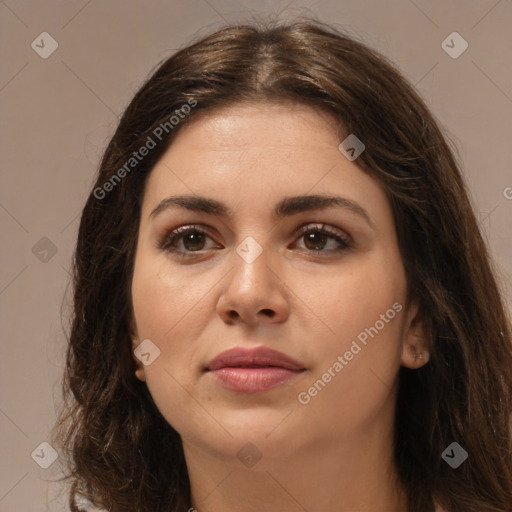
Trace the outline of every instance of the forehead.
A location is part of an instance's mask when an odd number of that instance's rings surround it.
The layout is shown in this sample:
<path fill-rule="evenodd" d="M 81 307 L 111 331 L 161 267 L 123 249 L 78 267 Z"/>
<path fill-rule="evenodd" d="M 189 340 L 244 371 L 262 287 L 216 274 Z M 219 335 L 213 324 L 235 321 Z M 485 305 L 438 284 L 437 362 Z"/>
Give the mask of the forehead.
<path fill-rule="evenodd" d="M 281 197 L 309 193 L 339 193 L 376 206 L 385 199 L 383 190 L 379 183 L 342 155 L 337 147 L 346 135 L 333 117 L 320 109 L 300 104 L 253 103 L 206 111 L 182 127 L 166 152 L 155 166 L 148 179 L 143 206 L 144 214 L 169 194 L 195 194 L 218 198 L 224 202 L 249 206 L 253 209 L 270 210 Z"/>
<path fill-rule="evenodd" d="M 325 142 L 326 135 L 330 134 L 334 141 L 341 136 L 340 128 L 333 115 L 322 108 L 288 101 L 281 103 L 275 102 L 254 102 L 238 103 L 228 107 L 215 108 L 200 112 L 196 118 L 185 125 L 175 140 L 176 142 L 189 132 L 202 133 L 208 132 L 209 136 L 205 143 L 215 142 L 224 144 L 228 147 L 236 146 L 245 147 L 254 147 L 262 144 L 266 145 L 285 146 L 293 140 L 308 140 L 313 143 Z"/>
<path fill-rule="evenodd" d="M 275 169 L 281 163 L 281 170 L 285 171 L 287 161 L 298 169 L 296 164 L 302 157 L 315 158 L 322 161 L 328 152 L 337 154 L 340 134 L 333 117 L 320 110 L 309 106 L 290 103 L 281 104 L 271 103 L 249 103 L 235 105 L 228 108 L 208 110 L 200 113 L 198 117 L 182 126 L 167 152 L 161 160 L 177 162 L 192 168 L 199 160 L 204 167 L 204 159 L 209 159 L 211 168 L 232 168 L 241 163 L 259 161 L 259 165 L 253 167 L 256 173 L 272 162 Z"/>

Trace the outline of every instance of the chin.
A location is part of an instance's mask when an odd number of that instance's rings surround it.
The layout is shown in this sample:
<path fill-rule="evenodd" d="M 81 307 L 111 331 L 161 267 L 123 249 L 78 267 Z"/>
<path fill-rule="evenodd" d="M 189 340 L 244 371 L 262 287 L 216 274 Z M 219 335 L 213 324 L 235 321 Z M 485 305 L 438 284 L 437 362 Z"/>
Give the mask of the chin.
<path fill-rule="evenodd" d="M 184 442 L 209 452 L 214 456 L 231 460 L 236 456 L 242 463 L 246 457 L 253 460 L 259 459 L 284 458 L 296 453 L 304 443 L 308 443 L 308 439 L 302 439 L 301 429 L 291 420 L 293 415 L 285 420 L 290 411 L 267 409 L 260 406 L 253 409 L 249 408 L 227 411 L 222 414 L 216 414 L 215 429 L 210 422 L 198 430 L 193 427 L 184 425 L 180 434 Z M 267 465 L 258 463 L 258 468 Z"/>

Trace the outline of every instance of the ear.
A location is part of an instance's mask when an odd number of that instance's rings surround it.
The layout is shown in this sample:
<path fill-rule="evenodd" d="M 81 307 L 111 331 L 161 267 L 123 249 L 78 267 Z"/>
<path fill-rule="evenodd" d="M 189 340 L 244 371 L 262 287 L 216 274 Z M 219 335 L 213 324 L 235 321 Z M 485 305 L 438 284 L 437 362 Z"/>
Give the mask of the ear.
<path fill-rule="evenodd" d="M 430 341 L 427 337 L 425 327 L 420 313 L 418 304 L 414 302 L 410 304 L 407 310 L 406 322 L 404 326 L 404 338 L 403 342 L 401 364 L 406 367 L 412 369 L 418 369 L 425 365 L 430 360 Z"/>
<path fill-rule="evenodd" d="M 133 316 L 130 320 L 130 335 L 132 343 L 132 356 L 136 366 L 135 375 L 139 380 L 145 382 L 146 378 L 143 364 L 140 359 L 135 356 L 134 352 L 141 342 L 137 333 L 137 330 Z"/>

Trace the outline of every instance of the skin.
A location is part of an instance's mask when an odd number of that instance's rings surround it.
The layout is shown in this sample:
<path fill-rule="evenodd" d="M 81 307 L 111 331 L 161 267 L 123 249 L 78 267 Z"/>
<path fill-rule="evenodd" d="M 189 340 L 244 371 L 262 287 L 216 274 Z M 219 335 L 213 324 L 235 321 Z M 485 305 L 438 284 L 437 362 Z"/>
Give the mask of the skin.
<path fill-rule="evenodd" d="M 396 480 L 392 443 L 398 371 L 401 365 L 415 369 L 428 362 L 429 349 L 415 304 L 407 302 L 405 273 L 398 245 L 391 207 L 380 184 L 340 152 L 337 145 L 345 138 L 329 115 L 311 107 L 294 104 L 248 103 L 206 112 L 183 127 L 149 176 L 144 195 L 132 286 L 133 310 L 133 349 L 148 338 L 161 352 L 148 366 L 135 357 L 137 378 L 145 381 L 160 412 L 181 435 L 192 488 L 192 506 L 200 512 L 267 510 L 272 511 L 327 510 L 369 512 L 406 512 L 407 502 Z M 253 347 L 265 344 L 298 360 L 306 370 L 284 384 L 269 391 L 247 394 L 220 387 L 204 368 L 215 355 L 235 346 Z M 373 228 L 359 215 L 345 208 L 331 207 L 302 212 L 280 219 L 273 217 L 274 204 L 285 197 L 307 194 L 335 194 L 356 202 L 368 213 Z M 397 302 L 403 307 L 308 404 L 299 403 L 298 394 L 307 390 L 348 350 L 358 334 L 376 323 Z M 150 214 L 164 198 L 182 193 L 222 200 L 232 211 L 232 216 L 224 217 L 172 207 L 150 218 Z M 195 224 L 209 233 L 204 239 L 180 238 L 175 248 L 192 255 L 188 259 L 159 247 L 158 242 L 176 227 Z M 352 247 L 336 252 L 340 244 L 330 237 L 307 243 L 307 236 L 295 234 L 300 226 L 322 223 L 351 240 Z M 251 263 L 244 261 L 235 250 L 248 235 L 257 241 L 263 252 Z M 262 456 L 252 467 L 245 466 L 236 454 L 249 442 L 248 453 Z"/>

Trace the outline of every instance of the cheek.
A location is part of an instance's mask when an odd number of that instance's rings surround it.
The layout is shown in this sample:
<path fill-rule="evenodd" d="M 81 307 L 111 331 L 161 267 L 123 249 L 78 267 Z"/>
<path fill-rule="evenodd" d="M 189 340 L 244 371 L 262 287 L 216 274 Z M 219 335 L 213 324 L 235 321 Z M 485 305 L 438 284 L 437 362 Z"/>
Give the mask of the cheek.
<path fill-rule="evenodd" d="M 353 261 L 353 265 L 347 266 L 347 271 L 341 271 L 329 281 L 328 287 L 314 292 L 317 298 L 317 308 L 321 313 L 321 317 L 330 330 L 330 341 L 323 345 L 330 351 L 348 350 L 351 342 L 362 332 L 377 324 L 379 339 L 385 339 L 388 346 L 391 342 L 399 346 L 400 327 L 403 314 L 397 313 L 398 306 L 392 307 L 394 303 L 404 305 L 406 289 L 405 276 L 399 260 L 393 265 L 388 264 L 389 259 L 378 255 Z"/>
<path fill-rule="evenodd" d="M 210 424 L 202 408 L 190 397 L 196 394 L 194 386 L 200 375 L 197 356 L 198 347 L 197 342 L 204 327 L 211 315 L 211 305 L 207 305 L 207 293 L 215 285 L 216 279 L 208 280 L 206 276 L 194 278 L 184 272 L 174 272 L 166 258 L 155 257 L 142 250 L 136 257 L 132 282 L 132 299 L 139 340 L 150 339 L 159 350 L 159 355 L 150 365 L 144 366 L 146 384 L 159 411 L 170 424 L 181 434 L 194 422 L 206 430 L 220 428 L 214 422 Z"/>
<path fill-rule="evenodd" d="M 136 259 L 132 284 L 132 298 L 135 317 L 140 338 L 148 338 L 163 345 L 165 340 L 180 339 L 175 334 L 183 329 L 182 325 L 190 323 L 190 317 L 196 315 L 196 309 L 201 310 L 201 300 L 207 292 L 208 287 L 205 283 L 206 279 L 192 279 L 183 272 L 174 271 L 164 256 L 152 257 L 142 251 L 140 256 Z"/>
<path fill-rule="evenodd" d="M 394 271 L 377 259 L 371 264 L 354 265 L 349 272 L 341 273 L 337 279 L 330 282 L 329 288 L 317 302 L 322 319 L 329 328 L 324 341 L 319 340 L 315 347 L 315 356 L 317 363 L 313 369 L 310 381 L 303 390 L 312 400 L 303 407 L 312 411 L 306 415 L 311 419 L 316 414 L 323 416 L 327 422 L 354 428 L 375 417 L 383 407 L 389 407 L 393 400 L 393 386 L 400 364 L 405 308 L 405 278 L 399 265 L 393 265 Z"/>

